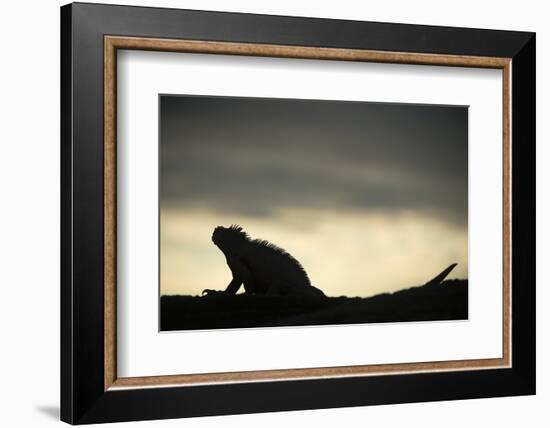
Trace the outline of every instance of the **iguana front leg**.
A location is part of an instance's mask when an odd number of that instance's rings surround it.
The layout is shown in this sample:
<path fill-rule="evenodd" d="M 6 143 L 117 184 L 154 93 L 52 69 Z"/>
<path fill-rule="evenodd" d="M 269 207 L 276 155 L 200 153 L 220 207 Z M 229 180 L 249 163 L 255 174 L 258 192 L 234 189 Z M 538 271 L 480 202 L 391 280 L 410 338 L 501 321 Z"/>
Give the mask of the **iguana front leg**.
<path fill-rule="evenodd" d="M 207 295 L 207 296 L 211 295 L 220 294 L 236 294 L 242 284 L 242 281 L 236 278 L 233 278 L 232 280 L 224 291 L 209 289 L 205 289 L 202 291 L 202 295 Z"/>
<path fill-rule="evenodd" d="M 210 296 L 216 294 L 236 294 L 239 289 L 241 286 L 243 282 L 237 279 L 238 278 L 233 278 L 225 290 L 226 291 L 218 290 L 213 290 L 209 288 L 205 288 L 202 292 L 203 297 L 205 295 Z"/>
<path fill-rule="evenodd" d="M 240 288 L 243 282 L 242 281 L 242 280 L 235 278 L 233 278 L 231 282 L 229 284 L 224 292 L 227 294 L 236 294 L 237 292 Z"/>
<path fill-rule="evenodd" d="M 236 294 L 245 280 L 251 276 L 250 272 L 246 266 L 242 262 L 239 258 L 235 257 L 226 257 L 228 265 L 232 273 L 233 279 L 226 288 L 225 291 L 214 290 L 208 289 L 203 290 L 202 294 L 210 295 L 222 293 L 227 294 Z"/>

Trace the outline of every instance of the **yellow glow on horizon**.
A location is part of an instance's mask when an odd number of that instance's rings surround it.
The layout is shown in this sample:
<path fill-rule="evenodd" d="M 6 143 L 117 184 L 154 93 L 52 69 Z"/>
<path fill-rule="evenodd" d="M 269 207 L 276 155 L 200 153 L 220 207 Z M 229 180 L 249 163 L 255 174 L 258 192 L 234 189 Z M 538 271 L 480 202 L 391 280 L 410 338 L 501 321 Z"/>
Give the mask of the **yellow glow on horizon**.
<path fill-rule="evenodd" d="M 254 238 L 265 239 L 285 249 L 301 262 L 314 285 L 330 296 L 368 296 L 423 284 L 452 263 L 459 263 L 449 278 L 468 278 L 467 226 L 453 225 L 431 217 L 405 212 L 399 214 L 377 213 L 345 213 L 334 211 L 284 210 L 271 217 L 249 217 L 218 214 L 208 210 L 167 208 L 161 209 L 160 250 L 161 294 L 182 294 L 199 295 L 204 288 L 223 290 L 232 278 L 222 253 L 211 241 L 212 230 L 219 225 L 227 226 L 237 222 Z"/>

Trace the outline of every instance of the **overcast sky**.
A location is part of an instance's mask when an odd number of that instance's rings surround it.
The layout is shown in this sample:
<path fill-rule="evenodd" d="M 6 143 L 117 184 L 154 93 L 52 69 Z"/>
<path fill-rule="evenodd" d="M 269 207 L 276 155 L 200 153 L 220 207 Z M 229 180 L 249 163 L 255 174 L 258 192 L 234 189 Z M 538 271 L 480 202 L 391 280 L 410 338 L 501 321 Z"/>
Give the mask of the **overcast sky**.
<path fill-rule="evenodd" d="M 426 281 L 452 262 L 460 262 L 454 276 L 467 277 L 468 148 L 467 107 L 327 101 L 181 96 L 160 96 L 160 111 L 161 293 L 166 294 L 199 294 L 202 288 L 224 289 L 230 278 L 223 256 L 210 240 L 211 231 L 218 225 L 240 224 L 253 236 L 271 241 L 284 248 L 302 262 L 313 283 L 330 295 L 369 295 L 415 285 L 420 281 Z"/>

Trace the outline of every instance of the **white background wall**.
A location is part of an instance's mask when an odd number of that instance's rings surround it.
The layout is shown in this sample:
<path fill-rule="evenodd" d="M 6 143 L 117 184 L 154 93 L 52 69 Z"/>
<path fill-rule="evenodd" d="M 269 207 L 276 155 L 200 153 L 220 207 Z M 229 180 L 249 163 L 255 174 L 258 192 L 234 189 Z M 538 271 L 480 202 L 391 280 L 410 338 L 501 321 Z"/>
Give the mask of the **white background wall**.
<path fill-rule="evenodd" d="M 1 53 L 0 82 L 0 202 L 0 281 L 2 292 L 0 296 L 0 424 L 7 427 L 39 427 L 58 424 L 59 388 L 59 76 L 59 6 L 64 3 L 56 0 L 31 1 L 5 2 L 0 6 Z M 356 0 L 322 1 L 273 0 L 264 2 L 240 0 L 213 0 L 191 1 L 150 0 L 124 2 L 128 4 L 349 19 L 537 31 L 537 146 L 538 287 L 537 292 L 538 396 L 309 411 L 138 423 L 142 426 L 232 427 L 329 426 L 405 426 L 409 428 L 489 426 L 509 427 L 524 426 L 537 427 L 548 426 L 550 419 L 547 407 L 550 403 L 549 334 L 549 316 L 544 311 L 549 298 L 547 286 L 550 278 L 545 266 L 550 255 L 546 241 L 550 241 L 550 227 L 544 220 L 550 218 L 550 171 L 549 126 L 544 121 L 550 114 L 546 97 L 550 96 L 549 85 L 550 15 L 545 9 L 545 2 L 538 0 L 511 1 L 507 0 L 446 2 L 434 0 L 361 2 Z"/>

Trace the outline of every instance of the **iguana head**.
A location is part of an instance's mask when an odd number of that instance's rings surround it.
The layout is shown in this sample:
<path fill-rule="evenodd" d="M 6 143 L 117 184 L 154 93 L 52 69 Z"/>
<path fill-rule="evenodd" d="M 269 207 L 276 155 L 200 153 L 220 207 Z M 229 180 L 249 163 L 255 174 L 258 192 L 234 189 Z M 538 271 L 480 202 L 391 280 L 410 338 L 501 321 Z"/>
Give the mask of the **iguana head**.
<path fill-rule="evenodd" d="M 248 235 L 239 225 L 234 224 L 228 228 L 221 226 L 216 227 L 212 235 L 212 240 L 214 244 L 221 248 L 225 248 L 234 246 L 239 244 L 250 239 Z"/>

